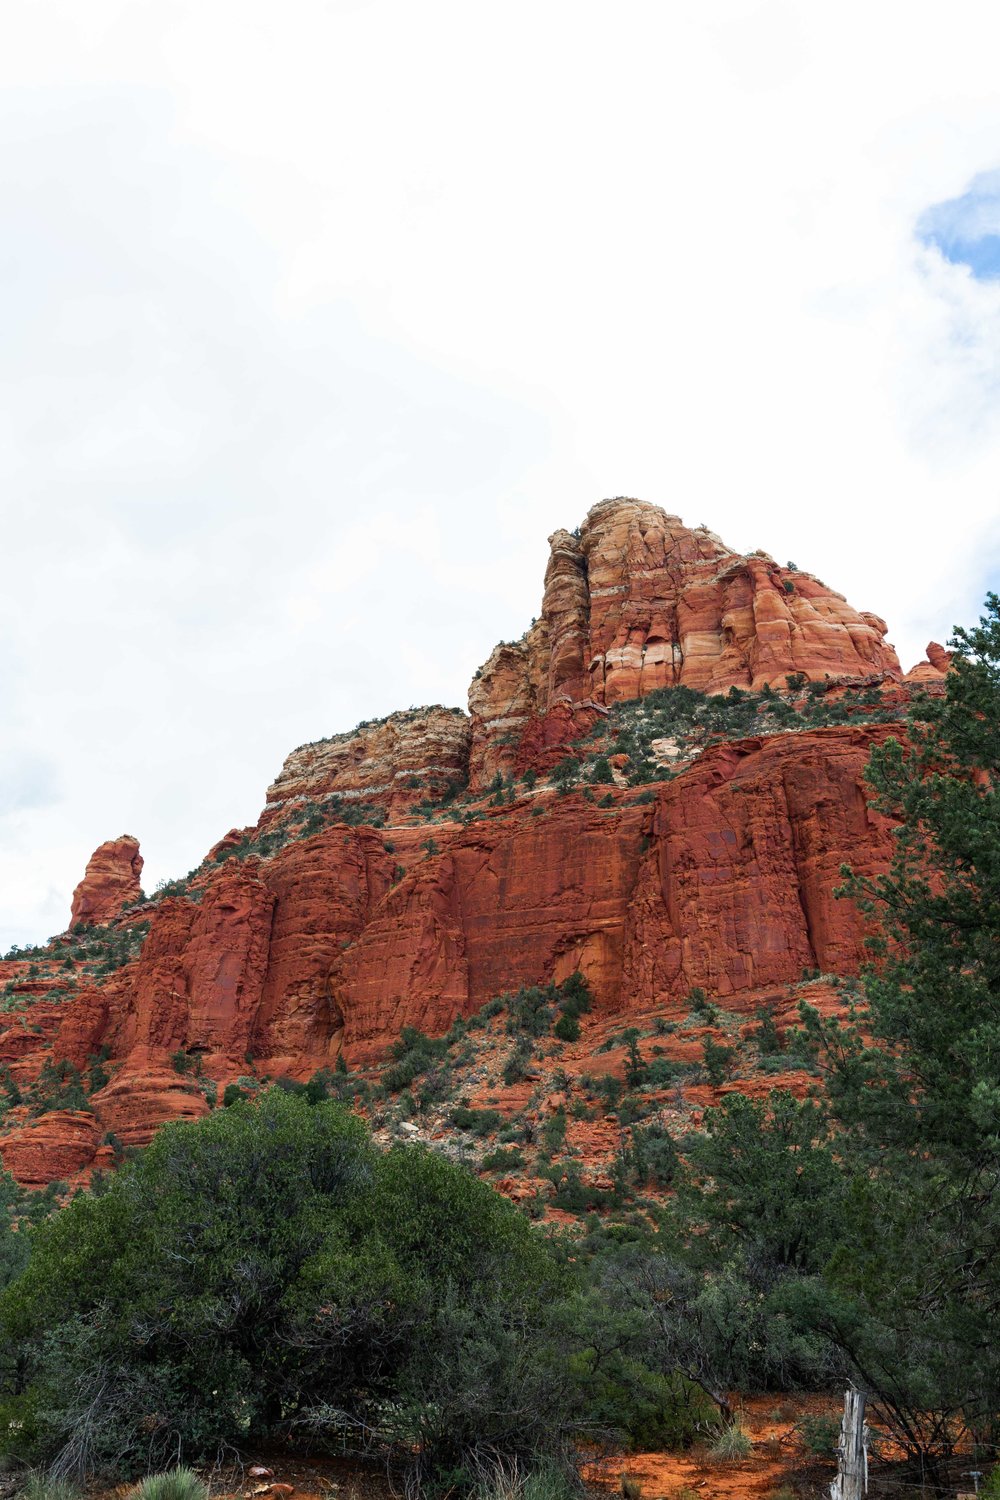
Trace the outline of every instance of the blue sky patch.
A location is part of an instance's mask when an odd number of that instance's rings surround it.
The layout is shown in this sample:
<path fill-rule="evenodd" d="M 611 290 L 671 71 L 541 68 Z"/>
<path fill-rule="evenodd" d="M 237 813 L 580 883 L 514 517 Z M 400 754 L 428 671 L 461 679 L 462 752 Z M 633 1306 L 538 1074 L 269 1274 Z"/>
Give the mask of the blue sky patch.
<path fill-rule="evenodd" d="M 948 262 L 967 266 L 976 278 L 982 280 L 1000 280 L 1000 169 L 977 175 L 963 195 L 931 206 L 921 215 L 916 228 L 917 237 L 925 244 L 936 247 Z"/>

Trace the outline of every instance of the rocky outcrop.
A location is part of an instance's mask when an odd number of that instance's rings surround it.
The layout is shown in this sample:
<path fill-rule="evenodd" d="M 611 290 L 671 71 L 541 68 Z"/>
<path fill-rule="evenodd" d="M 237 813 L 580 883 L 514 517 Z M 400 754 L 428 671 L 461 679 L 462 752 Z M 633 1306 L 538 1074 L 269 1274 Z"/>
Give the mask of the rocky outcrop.
<path fill-rule="evenodd" d="M 883 872 L 892 856 L 891 825 L 868 805 L 863 774 L 872 746 L 894 732 L 891 726 L 864 729 L 832 728 L 714 747 L 658 794 L 648 854 L 630 904 L 624 987 L 629 996 L 685 993 L 695 984 L 720 998 L 799 978 L 804 968 L 844 975 L 856 974 L 865 957 L 863 924 L 853 903 L 835 897 L 845 856 L 862 876 Z"/>
<path fill-rule="evenodd" d="M 85 874 L 73 893 L 70 925 L 106 925 L 120 915 L 126 905 L 138 899 L 141 894 L 141 874 L 144 863 L 139 851 L 139 841 L 130 835 L 123 835 L 99 846 L 88 861 Z"/>
<path fill-rule="evenodd" d="M 651 806 L 623 800 L 604 810 L 576 796 L 552 800 L 537 818 L 516 810 L 456 834 L 438 856 L 416 867 L 388 896 L 346 956 L 341 1001 L 347 1055 L 366 1056 L 383 1049 L 405 1023 L 437 1031 L 505 989 L 564 977 L 578 967 L 587 977 L 600 1007 L 614 1011 L 641 1008 L 685 994 L 696 985 L 723 997 L 798 978 L 805 968 L 855 974 L 864 956 L 862 921 L 851 903 L 833 898 L 846 852 L 862 874 L 883 870 L 891 854 L 890 826 L 867 806 L 863 774 L 872 743 L 892 731 L 886 728 L 832 728 L 718 747 L 660 790 Z"/>
<path fill-rule="evenodd" d="M 759 554 L 735 555 L 712 533 L 633 499 L 596 505 L 579 532 L 552 536 L 541 616 L 520 641 L 498 645 L 469 688 L 470 716 L 440 707 L 414 709 L 298 749 L 284 763 L 256 827 L 230 830 L 188 880 L 133 911 L 142 865 L 136 840 L 124 836 L 97 849 L 73 898 L 73 924 L 117 924 L 120 933 L 55 939 L 48 957 L 19 953 L 1 964 L 0 1087 L 7 1091 L 0 1157 L 23 1183 L 82 1178 L 96 1166 L 113 1165 L 123 1146 L 143 1145 L 162 1122 L 205 1115 L 229 1082 L 308 1077 L 344 1056 L 352 1067 L 378 1060 L 406 1025 L 439 1034 L 501 992 L 584 973 L 596 1000 L 588 1025 L 610 1034 L 624 1016 L 686 1016 L 694 986 L 751 1016 L 763 997 L 781 995 L 790 1016 L 802 972 L 855 975 L 865 957 L 863 916 L 834 893 L 843 859 L 867 876 L 885 870 L 892 851 L 891 827 L 868 804 L 863 773 L 872 746 L 899 728 L 850 723 L 721 742 L 656 739 L 644 772 L 664 779 L 643 789 L 626 786 L 627 757 L 611 744 L 602 783 L 562 795 L 542 782 L 498 789 L 489 806 L 448 808 L 449 792 L 552 765 L 618 703 L 676 685 L 710 693 L 786 686 L 789 675 L 829 682 L 833 700 L 848 683 L 876 684 L 898 707 L 919 691 L 942 691 L 950 657 L 937 645 L 904 681 L 879 617 L 859 613 L 813 576 Z M 75 1092 L 37 1089 L 61 1060 L 80 1070 Z M 137 958 L 109 974 L 102 954 L 122 958 L 122 938 L 140 940 L 146 918 L 150 928 Z M 524 1107 L 538 1080 L 520 1081 L 503 1105 Z M 31 1120 L 47 1098 L 52 1105 L 85 1098 L 90 1110 L 52 1109 Z M 684 1030 L 669 1045 L 697 1051 L 699 1037 Z M 591 1068 L 584 1049 L 568 1069 Z"/>
<path fill-rule="evenodd" d="M 105 1089 L 92 1096 L 91 1103 L 102 1129 L 115 1137 L 122 1148 L 146 1145 L 161 1125 L 173 1120 L 197 1119 L 209 1114 L 210 1105 L 196 1079 L 160 1058 L 140 1055 L 131 1056 L 128 1063 Z"/>
<path fill-rule="evenodd" d="M 254 1056 L 272 1059 L 270 1067 L 297 1074 L 333 1064 L 342 1044 L 344 1024 L 342 1005 L 344 963 L 351 947 L 390 891 L 399 869 L 400 850 L 387 851 L 384 837 L 370 828 L 339 828 L 285 848 L 265 869 L 263 877 L 275 907 L 267 964 L 250 1042 Z"/>
<path fill-rule="evenodd" d="M 359 724 L 355 730 L 299 747 L 288 756 L 278 777 L 267 790 L 267 805 L 261 824 L 266 827 L 278 817 L 336 794 L 346 801 L 362 801 L 382 807 L 388 815 L 403 813 L 419 801 L 439 799 L 451 787 L 464 787 L 468 777 L 470 725 L 462 710 L 435 706 L 396 713 L 382 720 Z"/>
<path fill-rule="evenodd" d="M 855 974 L 864 958 L 862 918 L 851 903 L 833 898 L 845 854 L 864 875 L 884 870 L 892 851 L 889 826 L 865 801 L 864 769 L 872 744 L 893 732 L 893 726 L 841 726 L 715 746 L 643 802 L 636 793 L 608 792 L 608 805 L 551 793 L 485 814 L 472 824 L 435 825 L 433 843 L 419 827 L 388 839 L 382 829 L 338 827 L 286 846 L 270 859 L 228 860 L 209 876 L 200 901 L 173 897 L 158 904 L 141 956 L 104 987 L 34 1012 L 44 1022 L 37 1035 L 19 1026 L 0 1036 L 0 1054 L 25 1081 L 48 1059 L 65 1057 L 80 1067 L 103 1047 L 111 1080 L 90 1101 L 99 1127 L 126 1145 L 143 1143 L 163 1120 L 201 1115 L 209 1108 L 198 1074 L 221 1088 L 247 1071 L 306 1078 L 344 1053 L 353 1066 L 381 1055 L 406 1024 L 436 1034 L 501 992 L 582 972 L 592 988 L 598 1014 L 638 1013 L 677 1004 L 696 985 L 727 1001 L 798 980 L 804 970 Z M 34 1126 L 9 1147 L 18 1172 L 45 1137 Z M 55 1163 L 81 1152 L 84 1133 L 75 1125 Z"/>
<path fill-rule="evenodd" d="M 91 1112 L 58 1110 L 18 1126 L 0 1139 L 0 1165 L 14 1176 L 21 1185 L 39 1189 L 52 1181 L 67 1181 L 80 1171 L 92 1166 L 100 1141 L 100 1124 Z"/>
<path fill-rule="evenodd" d="M 258 874 L 259 861 L 226 862 L 199 902 L 173 897 L 160 905 L 138 961 L 130 969 L 127 1003 L 118 1008 L 108 1037 L 116 1057 L 156 1048 L 170 1053 L 181 1049 L 190 1054 L 220 1053 L 240 1058 L 247 1051 L 267 969 L 274 898 Z"/>
<path fill-rule="evenodd" d="M 683 685 L 708 693 L 785 686 L 788 675 L 801 672 L 806 679 L 863 680 L 900 677 L 899 664 L 879 616 L 859 612 L 812 574 L 778 564 L 764 552 L 737 555 L 705 527 L 691 529 L 658 507 L 631 499 L 614 499 L 593 507 L 578 534 L 560 530 L 552 535 L 540 621 L 520 641 L 499 646 L 477 674 L 468 697 L 472 721 L 471 784 L 485 787 L 496 773 L 521 770 L 527 758 L 522 748 L 529 734 L 551 746 L 555 739 L 534 727 L 559 707 L 570 705 L 572 726 L 578 709 L 642 697 L 661 687 Z"/>
<path fill-rule="evenodd" d="M 904 682 L 925 690 L 943 689 L 944 680 L 950 667 L 952 654 L 938 643 L 931 641 L 926 648 L 926 659 L 918 663 L 905 674 Z"/>

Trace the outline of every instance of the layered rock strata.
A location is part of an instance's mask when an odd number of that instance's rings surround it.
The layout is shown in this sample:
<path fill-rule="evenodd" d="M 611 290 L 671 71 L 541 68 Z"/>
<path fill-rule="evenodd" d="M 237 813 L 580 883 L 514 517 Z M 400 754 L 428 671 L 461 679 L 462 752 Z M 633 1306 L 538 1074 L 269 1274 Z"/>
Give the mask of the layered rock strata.
<path fill-rule="evenodd" d="M 139 851 L 139 841 L 130 835 L 122 835 L 99 846 L 89 860 L 83 877 L 73 893 L 70 924 L 105 925 L 118 917 L 126 906 L 141 896 L 141 874 L 144 862 Z"/>
<path fill-rule="evenodd" d="M 158 904 L 142 954 L 108 984 L 60 1004 L 34 1006 L 37 1033 L 18 1022 L 0 1035 L 0 1058 L 16 1080 L 31 1081 L 47 1058 L 67 1058 L 79 1067 L 104 1047 L 112 1081 L 89 1100 L 100 1129 L 96 1136 L 74 1123 L 66 1143 L 71 1155 L 111 1130 L 123 1144 L 141 1144 L 164 1119 L 203 1114 L 209 1105 L 193 1073 L 201 1071 L 220 1088 L 249 1070 L 306 1078 L 344 1052 L 353 1064 L 380 1056 L 405 1024 L 437 1033 L 503 991 L 584 972 L 594 992 L 598 1013 L 617 1014 L 678 1003 L 696 985 L 719 997 L 736 997 L 799 979 L 804 968 L 854 974 L 863 959 L 864 924 L 854 906 L 833 896 L 844 854 L 865 875 L 884 870 L 891 852 L 891 830 L 866 802 L 863 774 L 871 745 L 892 729 L 831 727 L 714 747 L 647 801 L 616 791 L 607 807 L 554 793 L 486 814 L 473 824 L 435 825 L 433 844 L 419 827 L 394 833 L 341 826 L 288 845 L 269 860 L 228 861 L 209 877 L 201 901 L 175 897 Z M 36 1180 L 39 1164 L 25 1130 L 0 1138 L 0 1157 Z"/>
<path fill-rule="evenodd" d="M 73 898 L 73 923 L 123 928 L 150 920 L 138 958 L 103 979 L 97 954 L 119 952 L 128 933 L 93 934 L 77 960 L 74 933 L 41 969 L 25 954 L 0 965 L 0 1083 L 25 1097 L 6 1112 L 0 1159 L 32 1185 L 111 1164 L 120 1146 L 141 1145 L 163 1121 L 203 1115 L 226 1084 L 246 1076 L 307 1078 L 344 1054 L 352 1065 L 378 1059 L 406 1024 L 436 1034 L 502 992 L 583 972 L 595 996 L 596 1026 L 628 1014 L 680 1014 L 695 986 L 739 1009 L 810 972 L 855 975 L 865 955 L 863 917 L 833 895 L 845 857 L 863 875 L 883 871 L 891 855 L 892 831 L 866 800 L 864 770 L 872 746 L 896 728 L 852 725 L 778 733 L 679 753 L 669 738 L 653 743 L 665 779 L 654 787 L 628 789 L 615 753 L 602 792 L 504 791 L 491 806 L 449 815 L 444 804 L 469 778 L 475 791 L 512 772 L 545 771 L 614 704 L 675 685 L 710 693 L 786 686 L 786 677 L 879 685 L 895 700 L 942 689 L 950 658 L 938 645 L 904 681 L 879 617 L 858 612 L 813 576 L 761 554 L 735 555 L 712 533 L 633 499 L 594 506 L 580 531 L 552 536 L 541 616 L 520 641 L 497 646 L 469 688 L 470 715 L 439 707 L 410 710 L 293 751 L 270 790 L 258 825 L 226 834 L 182 893 L 134 909 L 142 866 L 137 842 L 126 835 L 97 849 Z M 31 1095 L 47 1064 L 65 1059 L 91 1078 L 97 1058 L 109 1078 L 88 1085 L 87 1111 Z M 348 813 L 364 802 L 392 827 L 367 826 Z M 418 822 L 422 802 L 435 803 L 433 825 Z"/>
<path fill-rule="evenodd" d="M 790 673 L 814 680 L 866 681 L 900 677 L 899 659 L 885 639 L 886 625 L 877 615 L 857 611 L 812 574 L 777 564 L 767 553 L 736 554 L 706 527 L 689 528 L 677 517 L 642 501 L 615 498 L 594 506 L 577 534 L 560 530 L 551 535 L 541 617 L 521 641 L 499 645 L 476 675 L 468 696 L 472 722 L 472 785 L 483 786 L 499 771 L 522 770 L 525 745 L 567 743 L 535 726 L 559 707 L 574 729 L 592 706 L 639 698 L 659 688 L 681 684 L 706 693 L 785 686 Z"/>
<path fill-rule="evenodd" d="M 931 641 L 926 648 L 926 658 L 917 664 L 906 673 L 903 681 L 923 690 L 935 691 L 943 689 L 944 680 L 951 664 L 952 654 L 938 643 Z"/>
<path fill-rule="evenodd" d="M 462 710 L 435 706 L 395 713 L 382 720 L 360 724 L 355 730 L 299 747 L 289 755 L 274 783 L 268 788 L 263 825 L 300 805 L 321 801 L 332 794 L 381 806 L 389 816 L 405 812 L 417 802 L 439 799 L 450 787 L 464 787 L 468 777 L 470 724 Z"/>

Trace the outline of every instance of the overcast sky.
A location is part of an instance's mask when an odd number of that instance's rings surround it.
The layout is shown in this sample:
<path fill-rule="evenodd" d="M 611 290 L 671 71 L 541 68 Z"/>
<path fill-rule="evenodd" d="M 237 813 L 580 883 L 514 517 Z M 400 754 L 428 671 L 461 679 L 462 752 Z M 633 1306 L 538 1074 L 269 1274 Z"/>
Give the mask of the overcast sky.
<path fill-rule="evenodd" d="M 288 750 L 411 703 L 464 703 L 469 676 L 498 639 L 518 636 L 539 607 L 547 534 L 610 494 L 640 496 L 718 532 L 734 549 L 762 548 L 818 573 L 859 607 L 884 613 L 905 666 L 978 612 L 1000 569 L 1000 14 L 991 0 L 764 0 L 268 0 L 7 0 L 0 65 L 0 537 L 0 948 L 64 928 L 72 889 L 97 843 L 127 830 L 142 840 L 146 886 L 186 872 L 228 827 L 253 821 Z"/>

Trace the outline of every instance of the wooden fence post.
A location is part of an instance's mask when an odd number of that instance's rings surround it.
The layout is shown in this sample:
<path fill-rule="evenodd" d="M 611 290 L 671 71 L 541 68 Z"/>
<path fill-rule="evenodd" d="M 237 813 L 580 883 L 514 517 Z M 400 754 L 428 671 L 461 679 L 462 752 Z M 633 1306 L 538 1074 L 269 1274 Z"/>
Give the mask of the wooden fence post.
<path fill-rule="evenodd" d="M 844 1412 L 838 1449 L 838 1473 L 830 1489 L 831 1500 L 862 1500 L 867 1492 L 867 1448 L 868 1430 L 864 1422 L 866 1395 L 851 1385 L 845 1393 Z"/>

